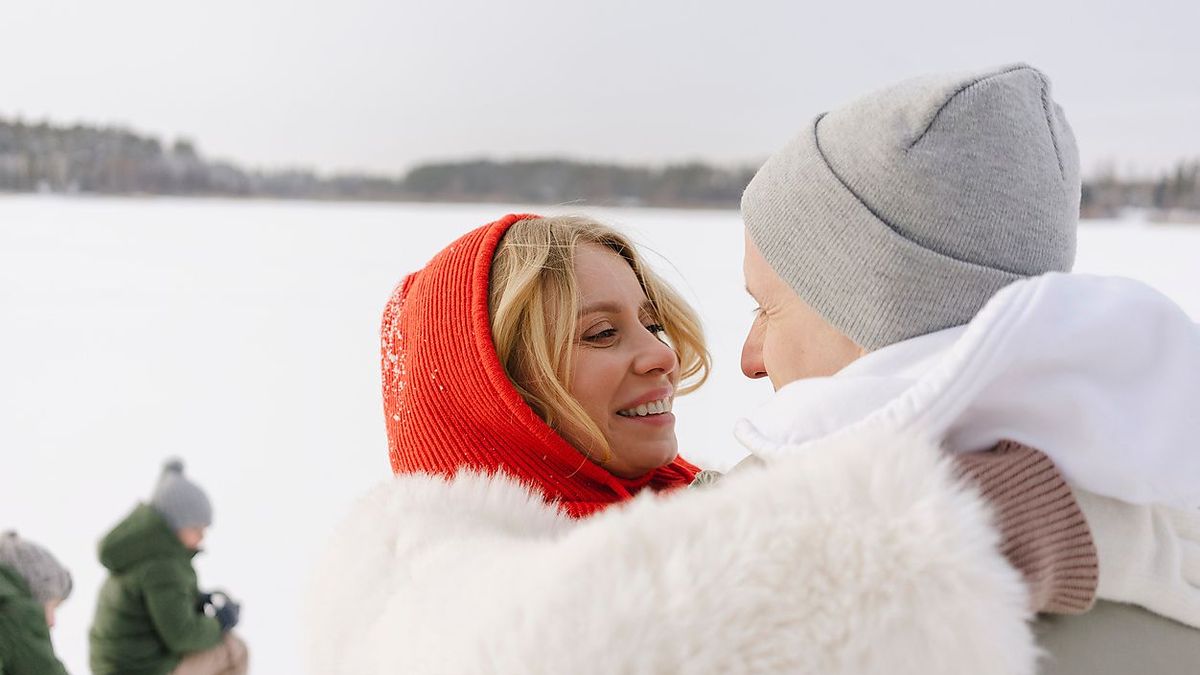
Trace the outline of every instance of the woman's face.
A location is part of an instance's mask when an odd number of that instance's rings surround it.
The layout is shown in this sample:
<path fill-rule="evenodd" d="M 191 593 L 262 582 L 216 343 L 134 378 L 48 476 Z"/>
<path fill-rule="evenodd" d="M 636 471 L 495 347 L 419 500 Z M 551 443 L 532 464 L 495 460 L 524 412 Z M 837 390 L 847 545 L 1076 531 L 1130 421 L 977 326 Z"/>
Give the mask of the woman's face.
<path fill-rule="evenodd" d="M 603 434 L 611 449 L 612 459 L 603 466 L 611 473 L 624 478 L 636 478 L 672 461 L 678 452 L 671 406 L 679 375 L 677 355 L 661 338 L 662 329 L 636 276 L 627 262 L 613 251 L 598 244 L 585 244 L 577 249 L 574 259 L 579 295 L 579 312 L 576 329 L 577 339 L 572 351 L 572 375 L 568 388 Z"/>

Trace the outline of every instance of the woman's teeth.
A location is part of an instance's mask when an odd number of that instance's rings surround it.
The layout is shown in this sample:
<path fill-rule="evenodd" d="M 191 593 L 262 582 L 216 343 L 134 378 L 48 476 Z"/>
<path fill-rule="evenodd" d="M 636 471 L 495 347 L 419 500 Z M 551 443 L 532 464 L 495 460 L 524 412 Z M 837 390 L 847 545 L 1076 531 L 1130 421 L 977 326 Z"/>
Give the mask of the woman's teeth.
<path fill-rule="evenodd" d="M 634 417 L 661 414 L 672 411 L 672 399 L 669 397 L 653 402 L 639 405 L 633 408 L 617 411 L 618 415 L 629 417 Z"/>

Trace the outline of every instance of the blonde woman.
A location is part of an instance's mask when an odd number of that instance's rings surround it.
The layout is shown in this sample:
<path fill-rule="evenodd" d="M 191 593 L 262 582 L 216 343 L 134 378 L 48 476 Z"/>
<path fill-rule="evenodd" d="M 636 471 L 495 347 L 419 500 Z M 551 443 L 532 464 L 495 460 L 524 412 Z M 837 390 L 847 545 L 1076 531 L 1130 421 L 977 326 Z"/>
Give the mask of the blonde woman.
<path fill-rule="evenodd" d="M 1035 651 L 1025 618 L 1059 598 L 1064 544 L 1090 546 L 1086 530 L 1031 533 L 1031 522 L 992 521 L 992 508 L 1006 512 L 985 452 L 970 466 L 952 466 L 935 447 L 904 437 L 833 443 L 813 453 L 730 475 L 713 489 L 676 490 L 693 482 L 698 469 L 678 456 L 671 402 L 703 382 L 710 366 L 698 320 L 686 303 L 647 267 L 627 238 L 591 219 L 511 215 L 462 236 L 398 286 L 384 313 L 381 340 L 390 461 L 397 477 L 366 496 L 342 526 L 321 565 L 313 598 L 312 673 L 603 673 L 615 672 L 1032 673 Z M 1018 572 L 1021 554 L 1033 542 L 1044 553 L 1037 572 Z M 963 474 L 979 476 L 982 491 L 999 501 L 989 505 Z"/>
<path fill-rule="evenodd" d="M 404 279 L 385 310 L 382 328 L 384 399 L 392 467 L 396 473 L 428 472 L 451 476 L 463 469 L 506 473 L 538 490 L 572 516 L 585 516 L 647 488 L 654 491 L 689 485 L 698 469 L 678 456 L 671 407 L 674 397 L 701 385 L 710 367 L 698 319 L 685 302 L 645 266 L 629 241 L 613 230 L 587 219 L 523 219 L 514 216 L 468 235 L 442 252 L 423 270 Z"/>

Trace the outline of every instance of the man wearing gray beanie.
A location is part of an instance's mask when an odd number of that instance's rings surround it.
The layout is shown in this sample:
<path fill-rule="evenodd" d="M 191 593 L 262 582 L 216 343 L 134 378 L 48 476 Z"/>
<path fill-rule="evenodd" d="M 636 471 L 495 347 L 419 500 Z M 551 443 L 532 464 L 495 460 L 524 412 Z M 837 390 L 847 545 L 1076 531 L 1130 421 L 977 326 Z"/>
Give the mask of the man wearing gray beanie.
<path fill-rule="evenodd" d="M 240 607 L 222 593 L 200 593 L 192 562 L 213 519 L 211 503 L 203 490 L 185 476 L 183 461 L 176 459 L 166 461 L 148 504 L 140 504 L 105 536 L 100 544 L 100 560 L 110 575 L 103 585 L 89 637 L 91 667 L 94 675 L 210 675 L 247 673 L 248 659 L 246 645 L 231 632 L 239 617 Z"/>
<path fill-rule="evenodd" d="M 0 672 L 9 675 L 66 675 L 66 670 L 55 654 L 49 631 L 55 625 L 55 608 L 69 597 L 72 589 L 72 576 L 48 550 L 11 532 L 0 534 Z"/>
<path fill-rule="evenodd" d="M 965 73 L 935 75 L 902 82 L 815 117 L 759 170 L 743 194 L 746 287 L 760 306 L 743 348 L 742 369 L 749 378 L 769 378 L 777 393 L 763 409 L 738 424 L 735 434 L 754 454 L 766 460 L 807 449 L 834 435 L 913 434 L 936 440 L 952 452 L 969 454 L 1021 446 L 1007 490 L 1027 495 L 1030 509 L 1070 500 L 1047 494 L 1031 459 L 1047 454 L 1071 485 L 1095 541 L 1100 568 L 1075 566 L 1082 612 L 1095 596 L 1103 601 L 1088 614 L 1042 623 L 1042 638 L 1052 656 L 1044 672 L 1190 672 L 1200 658 L 1200 453 L 1193 452 L 1200 433 L 1200 328 L 1171 300 L 1136 281 L 1071 274 L 1080 195 L 1079 161 L 1073 134 L 1044 74 L 1028 65 L 1016 64 Z M 1146 637 L 1135 647 L 1128 635 Z"/>

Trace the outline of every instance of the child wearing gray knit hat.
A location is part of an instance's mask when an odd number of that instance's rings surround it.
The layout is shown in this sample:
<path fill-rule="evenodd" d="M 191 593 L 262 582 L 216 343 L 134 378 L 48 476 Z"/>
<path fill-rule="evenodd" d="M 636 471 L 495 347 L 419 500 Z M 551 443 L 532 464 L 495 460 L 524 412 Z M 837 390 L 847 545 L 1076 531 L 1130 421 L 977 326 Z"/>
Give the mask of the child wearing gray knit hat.
<path fill-rule="evenodd" d="M 66 675 L 66 670 L 55 655 L 49 632 L 54 625 L 56 607 L 68 598 L 72 589 L 72 576 L 48 550 L 10 531 L 0 535 L 0 672 L 16 675 Z"/>
<path fill-rule="evenodd" d="M 8 567 L 19 574 L 28 585 L 33 598 L 40 603 L 55 601 L 65 601 L 72 591 L 73 583 L 70 573 L 47 549 L 21 537 L 14 531 L 9 531 L 0 536 L 0 564 Z"/>
<path fill-rule="evenodd" d="M 198 485 L 184 477 L 184 465 L 181 459 L 173 458 L 165 463 L 150 501 L 151 506 L 160 514 L 171 528 L 176 531 L 186 528 L 202 528 L 210 526 L 212 522 L 212 506 L 205 492 Z"/>
<path fill-rule="evenodd" d="M 246 645 L 231 631 L 239 621 L 241 607 L 222 592 L 201 592 L 193 562 L 212 520 L 212 506 L 205 492 L 185 475 L 183 461 L 172 458 L 165 463 L 149 501 L 138 505 L 100 540 L 99 561 L 110 572 L 101 589 L 89 637 L 91 671 L 96 675 L 123 675 L 130 672 L 245 673 L 248 661 Z"/>

